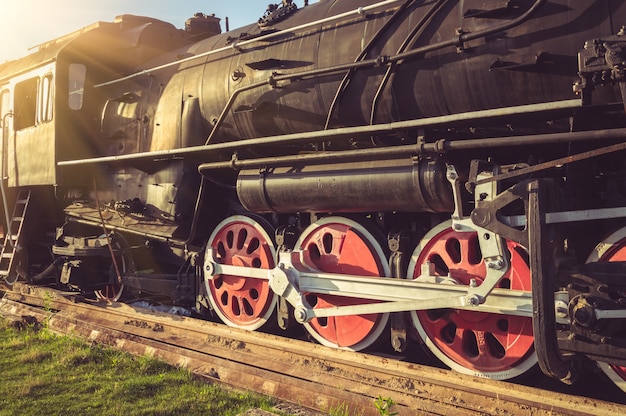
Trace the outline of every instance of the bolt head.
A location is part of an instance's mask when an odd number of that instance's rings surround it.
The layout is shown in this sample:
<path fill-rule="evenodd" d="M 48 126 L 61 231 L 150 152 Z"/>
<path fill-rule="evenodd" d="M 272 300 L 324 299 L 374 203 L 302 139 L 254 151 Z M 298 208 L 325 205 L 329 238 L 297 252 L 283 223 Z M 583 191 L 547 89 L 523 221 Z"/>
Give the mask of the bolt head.
<path fill-rule="evenodd" d="M 480 304 L 480 300 L 478 296 L 476 295 L 471 295 L 468 300 L 470 305 L 475 306 L 479 306 Z"/>
<path fill-rule="evenodd" d="M 294 310 L 294 316 L 295 320 L 299 323 L 304 323 L 306 322 L 307 314 L 306 310 L 303 308 L 299 308 Z"/>
<path fill-rule="evenodd" d="M 504 261 L 501 259 L 497 259 L 495 260 L 487 261 L 487 264 L 488 268 L 498 270 L 502 269 L 504 266 Z"/>
<path fill-rule="evenodd" d="M 567 303 L 561 300 L 557 300 L 556 302 L 555 300 L 555 314 L 557 318 L 565 319 L 569 317 L 569 312 Z"/>

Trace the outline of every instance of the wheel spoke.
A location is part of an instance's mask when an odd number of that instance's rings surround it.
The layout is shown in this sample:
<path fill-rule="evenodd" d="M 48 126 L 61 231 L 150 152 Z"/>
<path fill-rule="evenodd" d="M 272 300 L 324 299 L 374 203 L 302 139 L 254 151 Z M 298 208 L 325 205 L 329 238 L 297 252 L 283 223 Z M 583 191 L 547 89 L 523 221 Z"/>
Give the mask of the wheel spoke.
<path fill-rule="evenodd" d="M 388 267 L 381 248 L 373 236 L 357 223 L 347 219 L 338 217 L 327 217 L 313 224 L 305 230 L 296 245 L 296 249 L 302 253 L 302 261 L 309 267 L 323 272 L 360 275 L 365 276 L 388 276 Z M 312 336 L 324 345 L 354 350 L 361 350 L 368 347 L 377 340 L 384 329 L 388 320 L 388 314 L 364 314 L 314 319 L 304 326 Z M 315 309 L 371 303 L 372 301 L 325 294 L 308 294 L 307 299 Z"/>
<path fill-rule="evenodd" d="M 112 247 L 116 250 L 120 251 L 121 255 L 114 257 L 117 264 L 117 270 L 122 274 L 133 273 L 135 268 L 133 258 L 123 252 L 128 248 L 128 244 L 124 238 L 119 234 L 115 234 L 110 239 Z M 96 298 L 108 302 L 116 302 L 124 295 L 124 283 L 107 283 L 102 289 L 94 291 Z M 117 281 L 117 271 L 113 264 L 111 264 L 109 274 Z"/>
<path fill-rule="evenodd" d="M 219 275 L 205 280 L 210 303 L 222 321 L 231 326 L 253 330 L 259 328 L 267 322 L 274 309 L 276 298 L 270 288 L 268 281 L 264 280 L 232 275 Z M 209 240 L 209 245 L 215 252 L 218 262 L 229 265 L 267 269 L 274 268 L 275 249 L 267 231 L 256 221 L 246 216 L 236 216 L 227 219 L 217 226 Z"/>
<path fill-rule="evenodd" d="M 494 378 L 504 379 L 519 376 L 538 362 L 534 350 L 531 318 L 510 316 L 474 311 L 447 309 L 425 311 L 412 311 L 411 316 L 416 328 L 428 347 L 447 365 L 460 372 Z M 426 260 L 435 264 L 436 274 L 441 275 L 445 284 L 469 285 L 472 280 L 480 285 L 485 278 L 487 269 L 482 258 L 476 233 L 456 232 L 450 228 L 450 223 L 444 223 L 432 230 L 424 239 L 413 254 L 408 273 L 408 278 L 419 279 L 421 272 L 421 266 Z M 507 247 L 511 253 L 511 268 L 499 283 L 499 288 L 514 288 L 518 290 L 530 290 L 530 273 L 528 264 L 523 255 L 525 251 L 516 243 L 508 242 Z"/>

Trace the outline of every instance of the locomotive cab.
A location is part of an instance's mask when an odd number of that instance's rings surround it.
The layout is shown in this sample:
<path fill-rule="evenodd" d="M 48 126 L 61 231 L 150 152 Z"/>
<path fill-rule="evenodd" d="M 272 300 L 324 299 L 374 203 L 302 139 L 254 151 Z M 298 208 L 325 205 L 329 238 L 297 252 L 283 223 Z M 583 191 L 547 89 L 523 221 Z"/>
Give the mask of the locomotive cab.
<path fill-rule="evenodd" d="M 100 22 L 84 28 L 79 31 L 40 45 L 39 50 L 26 58 L 9 62 L 0 67 L 0 85 L 3 149 L 7 157 L 0 162 L 9 186 L 62 185 L 70 184 L 74 181 L 76 172 L 64 174 L 56 168 L 56 161 L 107 155 L 99 139 L 99 121 L 101 117 L 103 103 L 107 100 L 106 92 L 92 88 L 94 84 L 128 72 L 147 60 L 189 42 L 189 35 L 169 24 L 154 19 L 132 16 L 119 16 L 114 23 Z M 82 123 L 74 123 L 75 119 L 82 119 Z"/>
<path fill-rule="evenodd" d="M 4 245 L 0 273 L 7 276 L 16 268 L 17 252 L 35 241 L 57 240 L 55 255 L 68 259 L 63 266 L 63 280 L 71 284 L 78 278 L 88 285 L 109 280 L 108 270 L 94 278 L 81 271 L 102 269 L 102 244 L 119 248 L 120 243 L 101 239 L 102 230 L 80 231 L 78 244 L 74 236 L 66 238 L 62 224 L 65 216 L 74 217 L 78 222 L 107 221 L 93 215 L 95 204 L 107 205 L 124 228 L 129 221 L 120 212 L 136 214 L 151 218 L 147 226 L 164 239 L 173 237 L 185 215 L 183 207 L 193 207 L 193 199 L 178 190 L 179 185 L 197 190 L 198 181 L 187 179 L 189 169 L 178 162 L 139 167 L 101 166 L 58 167 L 58 161 L 114 156 L 151 149 L 155 109 L 167 80 L 155 84 L 148 95 L 134 84 L 97 87 L 101 83 L 130 73 L 145 63 L 191 43 L 220 32 L 219 19 L 212 16 L 195 15 L 189 31 L 176 29 L 173 25 L 147 17 L 121 15 L 112 23 L 99 22 L 39 46 L 39 50 L 25 58 L 0 65 L 0 129 L 3 156 L 0 160 L 2 179 Z M 41 257 L 31 252 L 30 265 L 36 278 L 43 278 L 51 269 L 42 270 L 49 261 L 44 251 Z M 32 230 L 22 231 L 23 224 L 28 229 L 59 227 L 56 238 L 44 230 L 35 238 Z M 166 115 L 175 117 L 169 124 L 180 127 L 181 112 L 171 111 Z M 41 215 L 34 215 L 31 207 L 26 218 L 28 204 L 40 207 Z M 161 146 L 177 146 L 165 140 L 161 140 Z M 87 255 L 82 267 L 79 252 Z M 84 263 L 94 263 L 87 270 Z M 170 134 L 178 140 L 180 135 Z"/>

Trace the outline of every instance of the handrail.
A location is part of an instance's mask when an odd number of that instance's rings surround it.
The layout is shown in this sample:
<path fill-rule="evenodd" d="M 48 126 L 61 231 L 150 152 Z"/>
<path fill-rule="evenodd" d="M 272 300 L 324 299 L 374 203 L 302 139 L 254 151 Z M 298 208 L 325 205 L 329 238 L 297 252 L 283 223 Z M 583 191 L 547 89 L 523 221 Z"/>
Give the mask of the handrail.
<path fill-rule="evenodd" d="M 279 82 L 292 81 L 317 76 L 325 76 L 339 72 L 382 66 L 390 66 L 403 60 L 419 58 L 426 53 L 453 46 L 460 47 L 465 42 L 483 37 L 506 30 L 521 24 L 531 17 L 547 0 L 537 0 L 525 13 L 510 21 L 472 33 L 462 33 L 447 41 L 427 45 L 390 56 L 379 56 L 370 60 L 359 61 L 323 68 L 317 68 L 298 73 L 280 74 L 273 74 L 265 81 L 261 81 L 241 87 L 233 92 L 214 125 L 205 143 L 209 144 L 217 133 L 238 96 L 243 92 L 267 85 L 275 86 Z"/>
<path fill-rule="evenodd" d="M 11 234 L 10 224 L 11 222 L 11 217 L 9 213 L 7 202 L 6 192 L 4 184 L 8 177 L 5 173 L 7 168 L 8 160 L 6 163 L 4 158 L 5 154 L 5 147 L 6 137 L 5 130 L 7 126 L 7 117 L 13 117 L 13 113 L 14 112 L 10 111 L 2 117 L 2 132 L 0 148 L 0 157 L 2 157 L 1 164 L 2 162 L 2 169 L 0 173 L 0 192 L 2 199 L 3 206 L 7 228 L 6 235 L 9 237 L 5 240 L 8 240 L 13 248 L 15 248 Z"/>
<path fill-rule="evenodd" d="M 113 163 L 137 160 L 165 160 L 180 159 L 190 155 L 213 152 L 217 154 L 225 151 L 234 151 L 240 148 L 255 146 L 285 144 L 298 144 L 326 140 L 338 140 L 393 132 L 400 130 L 432 127 L 483 119 L 503 117 L 516 114 L 571 110 L 583 108 L 581 99 L 568 100 L 525 105 L 440 116 L 418 119 L 352 127 L 344 127 L 327 130 L 322 130 L 256 138 L 182 148 L 176 148 L 150 152 L 134 153 L 121 155 L 62 161 L 57 162 L 57 166 L 73 166 L 100 163 Z"/>
<path fill-rule="evenodd" d="M 357 14 L 361 15 L 370 10 L 398 2 L 403 0 L 387 0 L 368 6 L 360 7 L 355 10 L 343 13 L 279 31 L 257 37 L 253 39 L 246 40 L 239 42 L 234 41 L 231 45 L 213 50 L 158 66 L 140 71 L 121 78 L 94 85 L 95 88 L 106 86 L 125 81 L 143 75 L 147 75 L 153 72 L 168 68 L 177 65 L 222 52 L 232 49 L 237 49 L 243 46 L 262 41 L 285 34 L 289 34 L 297 30 L 305 29 L 312 26 L 328 23 L 337 20 L 353 15 Z"/>

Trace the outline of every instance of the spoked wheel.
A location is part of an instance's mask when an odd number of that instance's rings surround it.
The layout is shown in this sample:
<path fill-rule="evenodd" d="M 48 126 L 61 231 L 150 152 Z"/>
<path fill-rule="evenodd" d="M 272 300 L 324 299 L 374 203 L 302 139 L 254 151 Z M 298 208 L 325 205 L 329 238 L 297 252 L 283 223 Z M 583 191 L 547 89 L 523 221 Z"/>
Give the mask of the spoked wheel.
<path fill-rule="evenodd" d="M 270 288 L 267 280 L 231 275 L 219 275 L 214 278 L 205 279 L 206 287 L 212 307 L 223 322 L 230 326 L 253 330 L 257 329 L 267 322 L 275 309 L 276 297 Z M 253 219 L 245 216 L 234 216 L 226 219 L 218 225 L 209 240 L 209 246 L 213 249 L 219 263 L 229 265 L 251 267 L 262 269 L 272 269 L 275 265 L 275 248 L 269 235 L 261 224 Z"/>
<path fill-rule="evenodd" d="M 119 272 L 122 276 L 126 273 L 134 271 L 135 267 L 132 258 L 124 253 L 128 248 L 128 244 L 124 238 L 118 234 L 114 234 L 110 239 L 114 251 L 117 251 L 115 258 Z M 94 291 L 96 298 L 108 302 L 116 302 L 120 300 L 123 295 L 124 289 L 124 284 L 120 282 L 117 282 L 117 272 L 112 261 L 109 270 L 111 281 L 116 283 L 109 283 L 103 286 L 103 288 Z"/>
<path fill-rule="evenodd" d="M 595 248 L 588 258 L 586 262 L 607 262 L 626 261 L 626 227 L 623 227 L 606 238 L 599 244 Z M 600 368 L 616 386 L 618 386 L 622 391 L 626 392 L 626 367 L 622 366 L 611 365 L 603 362 L 597 362 Z"/>
<path fill-rule="evenodd" d="M 348 219 L 339 217 L 327 217 L 310 225 L 303 233 L 296 244 L 296 249 L 302 252 L 302 262 L 310 268 L 321 272 L 367 276 L 389 276 L 389 269 L 382 248 L 373 236 L 363 227 L 357 223 Z M 389 318 L 389 314 L 375 313 L 371 314 L 316 318 L 304 325 L 308 332 L 323 345 L 357 351 L 372 345 L 380 336 L 384 330 Z M 306 299 L 314 309 L 367 303 L 371 301 L 326 294 L 306 294 Z"/>
<path fill-rule="evenodd" d="M 497 379 L 510 379 L 523 374 L 538 362 L 533 343 L 532 318 L 453 309 L 411 311 L 412 320 L 417 331 L 428 347 L 441 361 L 452 369 L 462 373 Z M 486 265 L 482 259 L 477 233 L 457 233 L 451 227 L 450 221 L 431 229 L 414 252 L 409 265 L 408 278 L 419 279 L 422 264 L 427 261 L 435 265 L 435 274 L 442 277 L 442 284 L 470 285 L 470 279 L 475 279 L 477 284 L 481 285 L 486 275 Z M 498 288 L 531 291 L 531 277 L 525 249 L 518 244 L 510 241 L 506 245 L 510 253 L 510 269 L 498 284 Z"/>

